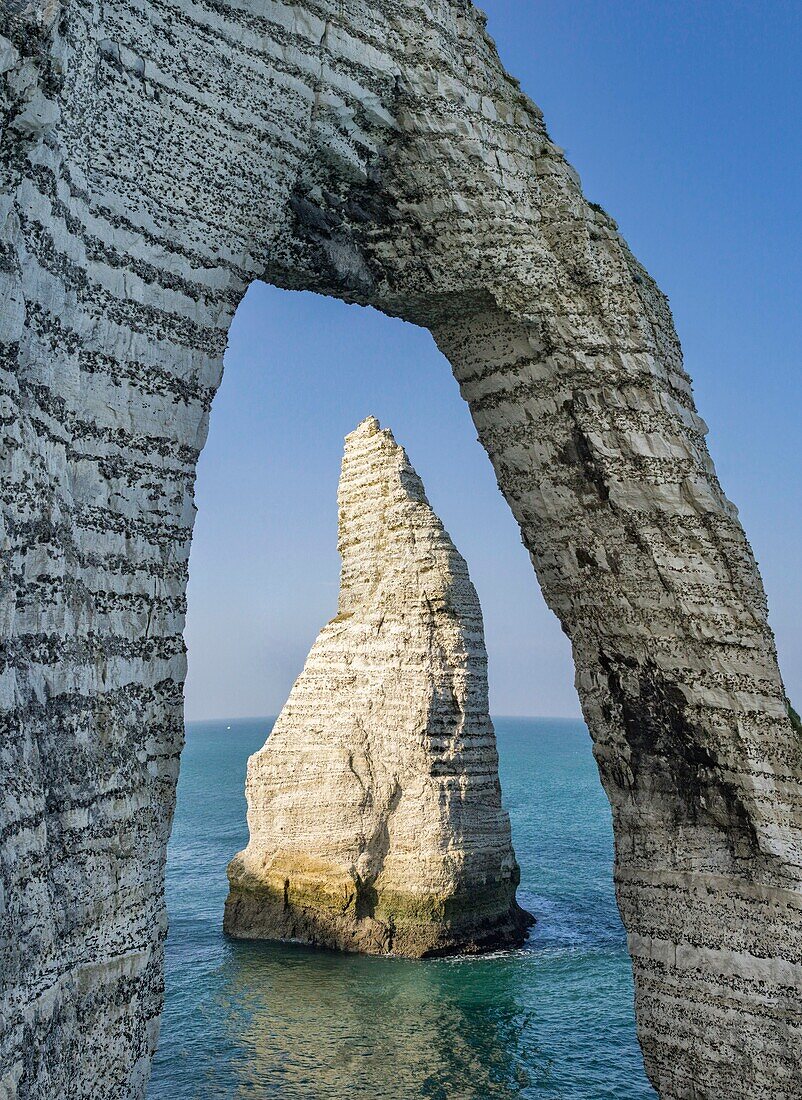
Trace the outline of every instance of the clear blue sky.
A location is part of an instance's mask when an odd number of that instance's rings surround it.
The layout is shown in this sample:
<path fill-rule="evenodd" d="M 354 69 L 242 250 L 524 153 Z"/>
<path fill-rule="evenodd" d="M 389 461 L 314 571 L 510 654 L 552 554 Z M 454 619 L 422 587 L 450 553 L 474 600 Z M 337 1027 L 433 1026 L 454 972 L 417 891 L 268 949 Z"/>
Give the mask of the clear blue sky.
<path fill-rule="evenodd" d="M 669 295 L 701 413 L 711 426 L 710 445 L 725 489 L 738 506 L 764 575 L 788 693 L 802 703 L 802 578 L 800 571 L 802 484 L 800 333 L 802 154 L 802 4 L 779 0 L 668 2 L 487 0 L 484 6 L 504 63 L 544 111 L 550 132 L 580 173 L 586 194 L 613 214 L 634 251 Z M 542 601 L 532 569 L 449 370 L 427 333 L 359 307 L 255 285 L 238 310 L 197 487 L 198 515 L 190 568 L 188 718 L 264 715 L 278 712 L 318 630 L 335 611 L 339 562 L 336 552 L 336 490 L 343 436 L 370 412 L 392 428 L 424 480 L 430 499 L 466 558 L 483 603 L 490 661 L 491 705 L 496 714 L 576 715 L 578 711 L 568 644 Z"/>

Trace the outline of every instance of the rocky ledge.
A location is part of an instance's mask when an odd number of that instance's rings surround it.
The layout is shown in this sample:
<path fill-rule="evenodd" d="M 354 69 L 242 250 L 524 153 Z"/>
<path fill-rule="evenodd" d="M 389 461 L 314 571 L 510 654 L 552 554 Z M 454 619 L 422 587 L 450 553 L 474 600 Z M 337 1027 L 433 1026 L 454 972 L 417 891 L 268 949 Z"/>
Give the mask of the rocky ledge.
<path fill-rule="evenodd" d="M 246 786 L 250 842 L 229 864 L 230 891 L 225 910 L 224 930 L 238 938 L 295 940 L 345 950 L 416 957 L 475 952 L 522 943 L 533 920 L 515 901 L 520 872 L 513 852 L 508 814 L 502 808 L 494 730 L 488 713 L 487 662 L 480 605 L 465 563 L 427 501 L 421 481 L 391 433 L 370 416 L 347 437 L 339 490 L 339 544 L 342 566 L 338 614 L 321 632 L 264 748 L 249 760 Z"/>

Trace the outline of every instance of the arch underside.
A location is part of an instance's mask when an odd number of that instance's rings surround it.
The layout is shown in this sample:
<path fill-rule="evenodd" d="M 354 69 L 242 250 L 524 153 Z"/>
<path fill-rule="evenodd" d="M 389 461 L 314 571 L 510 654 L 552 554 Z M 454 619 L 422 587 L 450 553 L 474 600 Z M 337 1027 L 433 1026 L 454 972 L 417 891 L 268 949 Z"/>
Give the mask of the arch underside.
<path fill-rule="evenodd" d="M 162 1002 L 163 874 L 182 739 L 183 629 L 195 465 L 204 440 L 231 317 L 254 278 L 363 303 L 429 328 L 450 362 L 549 602 L 573 643 L 578 690 L 614 815 L 617 893 L 634 966 L 638 1031 L 649 1075 L 662 1097 L 798 1096 L 802 927 L 800 881 L 800 738 L 788 718 L 760 577 L 735 511 L 716 480 L 666 300 L 628 250 L 611 218 L 583 197 L 577 176 L 549 137 L 539 112 L 502 68 L 479 13 L 461 0 L 416 3 L 130 0 L 46 0 L 5 10 L 3 71 L 2 482 L 5 559 L 2 623 L 4 960 L 0 1081 L 12 1096 L 143 1096 Z"/>

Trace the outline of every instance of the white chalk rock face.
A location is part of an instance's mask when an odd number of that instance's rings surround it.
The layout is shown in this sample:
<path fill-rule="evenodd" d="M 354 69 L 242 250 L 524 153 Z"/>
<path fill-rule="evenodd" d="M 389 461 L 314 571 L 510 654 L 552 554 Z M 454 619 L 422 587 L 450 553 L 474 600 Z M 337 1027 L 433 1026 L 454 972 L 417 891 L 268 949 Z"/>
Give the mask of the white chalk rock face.
<path fill-rule="evenodd" d="M 371 416 L 347 437 L 339 491 L 339 551 L 343 555 L 338 615 L 322 630 L 265 747 L 249 760 L 246 789 L 250 843 L 229 865 L 230 891 L 225 914 L 225 931 L 242 938 L 293 939 L 347 950 L 415 956 L 476 951 L 523 941 L 531 920 L 514 899 L 520 873 L 513 852 L 508 814 L 502 808 L 494 730 L 488 713 L 487 662 L 480 605 L 465 562 L 427 501 L 421 481 L 390 432 Z"/>
<path fill-rule="evenodd" d="M 87 3 L 77 0 L 0 3 L 0 546 L 0 1095 L 22 1100 L 142 1100 L 163 1002 L 164 871 L 183 736 L 184 627 L 195 474 L 234 311 L 254 280 L 359 302 L 428 329 L 449 360 L 550 605 L 572 643 L 578 692 L 612 813 L 617 897 L 633 963 L 637 1027 L 647 1073 L 663 1100 L 799 1100 L 802 1075 L 802 735 L 789 715 L 761 578 L 737 515 L 715 473 L 667 299 L 630 251 L 611 217 L 584 197 L 576 173 L 551 139 L 540 111 L 504 69 L 479 10 L 466 0 L 241 0 Z"/>

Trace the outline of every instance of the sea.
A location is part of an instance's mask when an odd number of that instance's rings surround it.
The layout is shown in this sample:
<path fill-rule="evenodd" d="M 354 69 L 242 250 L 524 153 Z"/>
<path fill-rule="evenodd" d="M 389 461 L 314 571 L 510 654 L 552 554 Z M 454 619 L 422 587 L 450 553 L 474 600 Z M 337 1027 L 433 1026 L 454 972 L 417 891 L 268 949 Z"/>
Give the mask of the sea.
<path fill-rule="evenodd" d="M 227 861 L 247 843 L 244 791 L 246 760 L 268 738 L 272 719 L 188 723 L 167 870 L 167 894 L 170 923 L 166 952 L 166 1000 L 149 1099 L 275 1098 L 283 1100 L 367 1100 L 529 1098 L 572 1100 L 645 1100 L 656 1095 L 646 1079 L 635 1033 L 632 974 L 612 885 L 612 836 L 610 810 L 599 783 L 587 730 L 579 720 L 495 718 L 504 801 L 511 817 L 514 845 L 523 875 L 518 899 L 538 919 L 527 946 L 478 958 L 415 961 L 355 956 L 291 945 L 234 942 L 222 934 Z"/>

